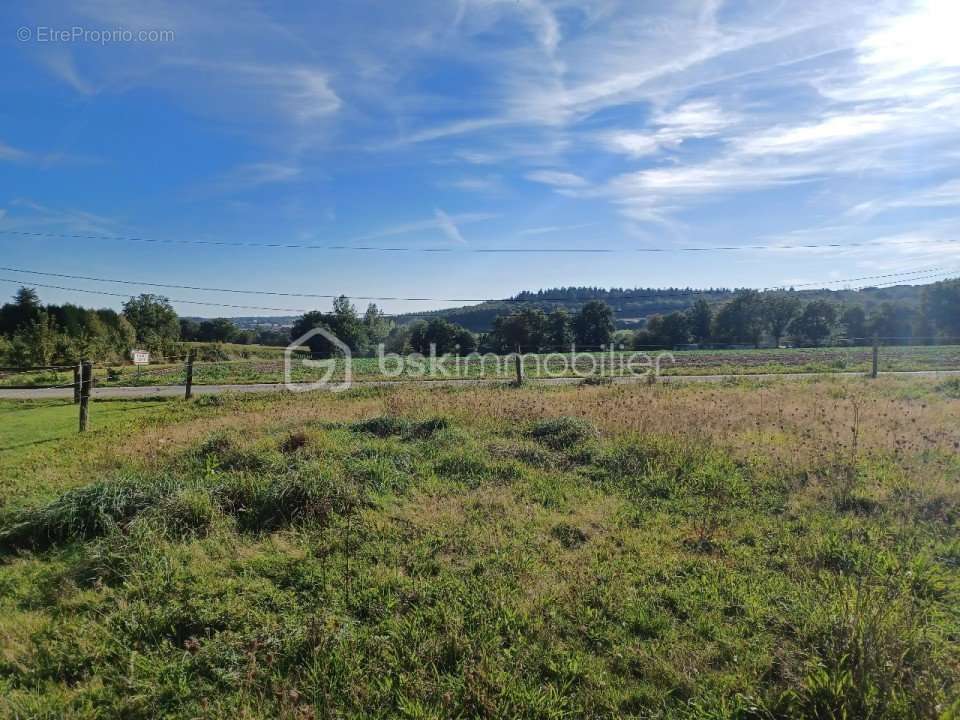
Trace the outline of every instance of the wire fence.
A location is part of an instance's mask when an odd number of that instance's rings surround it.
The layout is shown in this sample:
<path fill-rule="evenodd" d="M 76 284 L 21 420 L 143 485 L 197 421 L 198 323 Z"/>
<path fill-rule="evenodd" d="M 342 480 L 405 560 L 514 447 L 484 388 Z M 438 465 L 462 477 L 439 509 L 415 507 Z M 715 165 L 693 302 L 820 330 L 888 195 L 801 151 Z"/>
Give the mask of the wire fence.
<path fill-rule="evenodd" d="M 552 377 L 565 368 L 571 375 L 626 375 L 638 354 L 653 357 L 664 352 L 658 370 L 664 375 L 683 375 L 868 372 L 872 369 L 873 347 L 862 345 L 792 348 L 756 347 L 667 346 L 663 344 L 613 344 L 605 345 L 520 345 L 512 352 L 487 353 L 475 352 L 459 356 L 447 355 L 413 354 L 420 364 L 436 360 L 443 368 L 442 373 L 411 373 L 398 378 L 386 370 L 384 357 L 357 357 L 349 359 L 354 382 L 394 379 L 473 378 L 495 375 L 495 364 L 507 369 L 517 354 L 526 377 Z M 923 338 L 936 344 L 890 344 L 918 339 L 892 336 L 880 338 L 878 365 L 879 372 L 960 370 L 960 338 Z M 192 361 L 191 381 L 198 385 L 283 383 L 288 369 L 282 359 Z M 90 365 L 93 387 L 181 386 L 187 383 L 189 361 L 182 360 L 142 366 L 99 363 Z M 78 365 L 49 365 L 25 368 L 0 368 L 0 389 L 65 389 L 77 386 Z M 290 380 L 310 383 L 318 373 L 298 360 L 309 357 L 306 353 L 289 367 Z M 346 369 L 346 360 L 333 358 L 333 377 L 343 377 Z"/>

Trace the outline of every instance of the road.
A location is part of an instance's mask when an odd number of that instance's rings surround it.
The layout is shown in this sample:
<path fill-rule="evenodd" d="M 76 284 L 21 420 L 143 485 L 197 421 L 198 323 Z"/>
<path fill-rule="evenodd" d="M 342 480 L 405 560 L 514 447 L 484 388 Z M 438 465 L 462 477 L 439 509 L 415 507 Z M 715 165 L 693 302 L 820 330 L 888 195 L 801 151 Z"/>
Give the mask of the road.
<path fill-rule="evenodd" d="M 714 375 L 661 375 L 660 382 L 720 382 L 739 379 L 764 380 L 796 380 L 824 377 L 856 378 L 865 376 L 860 372 L 833 372 L 825 373 L 718 374 Z M 93 388 L 92 399 L 127 399 L 173 397 L 182 397 L 184 392 L 183 386 L 167 386 L 113 387 Z M 274 383 L 236 385 L 193 385 L 193 395 L 213 395 L 225 393 L 264 393 L 282 391 L 285 385 Z M 452 380 L 372 381 L 354 383 L 354 387 L 367 386 L 421 385 L 502 385 L 508 382 L 502 379 L 481 379 L 472 378 Z M 0 389 L 0 400 L 51 399 L 72 398 L 73 390 L 68 388 L 55 388 Z M 908 371 L 880 372 L 885 376 L 924 377 L 960 376 L 960 370 L 941 370 L 937 371 Z M 529 378 L 530 384 L 578 384 L 584 382 L 582 377 L 562 378 Z M 612 380 L 616 384 L 633 384 L 647 382 L 646 378 L 616 377 Z M 311 387 L 306 384 L 296 384 L 296 389 L 307 390 Z"/>

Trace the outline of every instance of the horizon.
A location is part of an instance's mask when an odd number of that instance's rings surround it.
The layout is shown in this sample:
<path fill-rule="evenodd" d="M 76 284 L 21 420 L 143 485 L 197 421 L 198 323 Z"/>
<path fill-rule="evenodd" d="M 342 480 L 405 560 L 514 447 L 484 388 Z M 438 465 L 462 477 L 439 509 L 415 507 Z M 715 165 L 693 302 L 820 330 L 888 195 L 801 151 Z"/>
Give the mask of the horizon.
<path fill-rule="evenodd" d="M 269 309 L 234 314 L 214 304 L 284 305 L 232 293 L 160 289 L 136 282 L 327 295 L 450 298 L 507 298 L 534 287 L 762 287 L 836 283 L 841 278 L 901 273 L 957 275 L 960 220 L 960 47 L 950 33 L 960 19 L 960 7 L 946 0 L 832 3 L 680 2 L 658 9 L 615 0 L 413 1 L 402 6 L 218 3 L 196 7 L 161 1 L 134 8 L 115 0 L 66 6 L 51 1 L 4 7 L 0 60 L 19 71 L 5 79 L 7 103 L 0 119 L 0 245 L 5 266 L 0 291 L 12 296 L 19 284 L 37 288 L 44 303 L 120 308 L 125 289 L 93 277 L 129 283 L 130 295 L 148 292 L 209 305 L 172 302 L 182 317 L 278 316 Z M 396 300 L 377 303 L 389 314 L 407 314 L 464 306 L 464 302 Z M 291 306 L 328 311 L 331 300 L 290 301 Z M 134 37 L 102 36 L 121 29 Z M 56 273 L 89 279 L 56 280 Z"/>

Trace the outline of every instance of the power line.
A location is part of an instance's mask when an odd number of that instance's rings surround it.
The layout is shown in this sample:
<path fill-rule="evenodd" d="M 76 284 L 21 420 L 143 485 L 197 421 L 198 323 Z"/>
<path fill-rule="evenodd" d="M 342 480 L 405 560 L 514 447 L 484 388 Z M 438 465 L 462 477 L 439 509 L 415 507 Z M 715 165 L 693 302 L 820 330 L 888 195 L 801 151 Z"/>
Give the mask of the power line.
<path fill-rule="evenodd" d="M 523 303 L 577 301 L 582 298 L 556 297 L 468 298 L 451 298 L 376 296 L 337 294 L 322 294 L 210 287 L 105 278 L 82 275 L 58 273 L 0 266 L 2 271 L 59 278 L 169 289 L 180 289 L 209 292 L 323 299 L 333 299 L 343 296 L 356 300 L 379 301 L 471 302 L 512 302 Z M 885 278 L 913 276 L 934 271 L 950 272 L 936 266 L 921 269 L 877 275 L 809 283 L 769 287 L 763 290 L 772 290 L 819 285 L 841 284 L 850 282 Z M 615 302 L 624 300 L 657 299 L 696 294 L 726 294 L 728 290 L 679 290 L 621 295 L 605 298 Z M 240 306 L 224 305 L 228 307 L 246 307 Z M 178 301 L 202 303 L 198 301 Z M 215 305 L 219 303 L 205 303 Z"/>
<path fill-rule="evenodd" d="M 308 309 L 298 308 L 284 308 L 234 304 L 221 303 L 210 301 L 202 301 L 168 298 L 169 302 L 196 305 L 221 307 L 234 309 L 261 310 L 275 312 L 302 314 L 313 311 Z M 106 296 L 128 298 L 129 294 L 70 287 L 34 282 L 31 285 L 44 288 Z M 944 276 L 955 275 L 957 270 L 940 272 L 930 275 L 911 278 L 913 280 L 929 279 Z M 851 290 L 862 290 L 868 288 L 895 285 L 903 281 L 901 280 L 855 288 Z M 16 279 L 0 277 L 0 282 L 22 285 L 25 281 Z M 396 315 L 385 315 L 383 317 L 395 317 Z"/>
<path fill-rule="evenodd" d="M 75 234 L 6 230 L 0 230 L 0 234 L 35 237 L 136 242 L 155 244 L 171 244 L 236 247 L 346 251 L 429 253 L 518 254 L 561 254 L 674 253 L 729 251 L 754 251 L 820 249 L 827 248 L 842 249 L 879 246 L 889 244 L 896 244 L 896 241 L 871 241 L 844 243 L 825 243 L 674 247 L 608 248 L 491 248 L 445 247 L 373 246 L 341 244 L 275 243 L 180 239 L 163 239 L 121 236 Z M 960 239 L 930 239 L 923 241 L 958 243 Z M 918 239 L 911 239 L 912 244 Z"/>
<path fill-rule="evenodd" d="M 283 308 L 219 303 L 208 301 L 198 301 L 168 298 L 169 302 L 199 305 L 224 307 L 238 309 L 261 310 L 302 314 L 310 311 L 300 308 Z M 127 293 L 118 293 L 70 287 L 40 283 L 30 283 L 35 286 L 50 289 L 56 289 L 65 291 L 126 298 L 131 296 Z M 0 277 L 0 282 L 12 283 L 22 285 L 24 281 Z"/>

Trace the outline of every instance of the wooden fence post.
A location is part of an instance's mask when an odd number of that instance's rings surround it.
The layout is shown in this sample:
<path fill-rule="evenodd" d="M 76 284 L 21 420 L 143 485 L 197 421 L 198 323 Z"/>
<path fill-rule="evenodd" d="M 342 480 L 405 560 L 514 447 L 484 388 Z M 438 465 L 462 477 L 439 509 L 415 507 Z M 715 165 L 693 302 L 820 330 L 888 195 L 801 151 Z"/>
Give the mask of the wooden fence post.
<path fill-rule="evenodd" d="M 879 337 L 875 334 L 873 339 L 872 360 L 871 378 L 878 378 L 879 351 Z"/>
<path fill-rule="evenodd" d="M 523 378 L 522 359 L 520 352 L 520 346 L 517 346 L 517 350 L 515 356 L 516 383 L 519 387 L 523 382 Z"/>
<path fill-rule="evenodd" d="M 91 392 L 92 378 L 92 364 L 84 360 L 81 364 L 80 397 L 79 432 L 84 432 L 87 430 L 89 417 L 89 404 Z"/>
<path fill-rule="evenodd" d="M 185 400 L 190 400 L 192 396 L 193 372 L 194 352 L 192 348 L 188 350 L 186 364 Z"/>
<path fill-rule="evenodd" d="M 74 404 L 79 404 L 81 400 L 81 381 L 82 363 L 79 363 L 73 367 L 73 377 L 74 375 L 73 384 L 73 400 Z"/>

